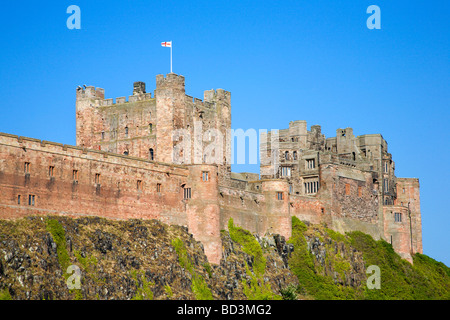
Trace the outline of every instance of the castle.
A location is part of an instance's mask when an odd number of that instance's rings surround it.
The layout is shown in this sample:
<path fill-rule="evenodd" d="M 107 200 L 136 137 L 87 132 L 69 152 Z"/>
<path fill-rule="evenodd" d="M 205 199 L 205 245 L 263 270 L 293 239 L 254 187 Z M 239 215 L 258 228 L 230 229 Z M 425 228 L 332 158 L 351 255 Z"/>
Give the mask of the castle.
<path fill-rule="evenodd" d="M 260 173 L 231 173 L 231 115 L 230 92 L 221 89 L 205 91 L 203 100 L 185 95 L 185 77 L 172 73 L 165 75 L 157 75 L 155 94 L 147 93 L 144 82 L 135 82 L 132 96 L 105 100 L 104 90 L 90 86 L 76 88 L 76 146 L 0 133 L 0 218 L 9 219 L 30 215 L 49 214 L 73 216 L 92 215 L 115 219 L 157 219 L 166 223 L 186 226 L 196 239 L 202 242 L 207 256 L 211 263 L 219 263 L 222 256 L 220 230 L 225 229 L 230 218 L 238 225 L 257 234 L 277 233 L 290 238 L 292 216 L 313 223 L 326 223 L 328 227 L 340 232 L 358 230 L 389 242 L 402 257 L 411 261 L 411 253 L 422 252 L 422 241 L 419 182 L 416 178 L 395 178 L 395 165 L 387 148 L 387 143 L 380 134 L 354 136 L 351 128 L 337 129 L 336 137 L 326 138 L 321 132 L 321 126 L 313 125 L 308 131 L 306 121 L 291 121 L 287 129 L 264 132 L 260 134 Z M 220 145 L 211 147 L 213 141 L 224 141 Z"/>

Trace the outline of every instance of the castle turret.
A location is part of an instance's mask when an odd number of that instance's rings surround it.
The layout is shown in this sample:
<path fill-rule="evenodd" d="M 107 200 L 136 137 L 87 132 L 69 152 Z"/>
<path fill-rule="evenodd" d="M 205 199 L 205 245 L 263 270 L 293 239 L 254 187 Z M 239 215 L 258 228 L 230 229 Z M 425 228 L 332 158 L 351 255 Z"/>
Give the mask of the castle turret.
<path fill-rule="evenodd" d="M 269 233 L 279 234 L 283 236 L 287 239 L 292 235 L 292 229 L 289 202 L 289 185 L 287 181 L 282 179 L 268 179 L 266 180 L 262 180 L 262 190 L 265 197 L 265 202 L 266 206 L 264 214 L 267 218 L 267 223 L 268 229 L 265 231 Z"/>
<path fill-rule="evenodd" d="M 189 166 L 190 174 L 187 183 L 184 187 L 188 225 L 189 232 L 193 234 L 195 238 L 203 243 L 206 255 L 211 263 L 219 264 L 222 253 L 222 245 L 220 235 L 220 210 L 218 197 L 219 193 L 218 174 L 218 169 L 217 165 L 194 164 Z"/>
<path fill-rule="evenodd" d="M 101 117 L 98 112 L 97 108 L 102 100 L 104 99 L 104 89 L 91 86 L 85 87 L 78 87 L 76 91 L 76 142 L 77 146 L 89 148 L 95 148 L 92 137 L 98 126 L 101 125 Z"/>
<path fill-rule="evenodd" d="M 185 127 L 185 80 L 183 76 L 172 73 L 168 73 L 165 78 L 164 75 L 156 75 L 156 90 L 155 90 L 157 114 L 157 131 L 158 133 L 156 139 L 156 160 L 162 162 L 172 163 L 174 146 L 173 139 L 173 133 L 174 129 L 180 129 Z"/>
<path fill-rule="evenodd" d="M 231 122 L 231 93 L 222 89 L 215 90 L 208 90 L 204 92 L 204 102 L 212 104 L 215 110 L 214 124 L 214 128 L 218 130 L 222 137 L 222 153 L 223 159 L 218 159 L 217 163 L 219 164 L 219 175 L 222 185 L 226 184 L 226 182 L 230 180 L 231 174 L 231 138 L 230 134 Z"/>

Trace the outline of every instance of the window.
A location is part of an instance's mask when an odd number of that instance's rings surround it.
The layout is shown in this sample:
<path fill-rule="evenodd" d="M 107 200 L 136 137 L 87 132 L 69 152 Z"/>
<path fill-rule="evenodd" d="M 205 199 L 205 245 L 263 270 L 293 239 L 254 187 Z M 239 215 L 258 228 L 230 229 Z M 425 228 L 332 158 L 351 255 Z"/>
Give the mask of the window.
<path fill-rule="evenodd" d="M 284 177 L 290 177 L 291 175 L 291 167 L 282 167 L 281 170 L 282 168 L 281 175 Z"/>
<path fill-rule="evenodd" d="M 394 221 L 397 222 L 402 222 L 402 214 L 400 213 L 394 213 Z"/>
<path fill-rule="evenodd" d="M 317 192 L 319 188 L 319 181 L 309 181 L 304 183 L 305 192 L 306 194 L 310 194 L 317 193 Z"/>
<path fill-rule="evenodd" d="M 22 204 L 21 203 L 21 195 L 18 195 L 18 205 Z"/>
<path fill-rule="evenodd" d="M 54 166 L 49 166 L 49 177 L 54 177 Z"/>
<path fill-rule="evenodd" d="M 73 170 L 72 178 L 74 181 L 78 181 L 78 170 Z"/>
<path fill-rule="evenodd" d="M 149 133 L 152 134 L 152 129 L 153 131 L 152 124 L 153 123 L 150 123 L 149 126 Z"/>
<path fill-rule="evenodd" d="M 383 183 L 384 191 L 387 192 L 389 187 L 389 184 L 388 179 L 383 179 Z"/>
<path fill-rule="evenodd" d="M 154 158 L 154 152 L 153 148 L 150 148 L 149 151 L 149 156 L 150 160 L 152 160 L 153 162 Z"/>
<path fill-rule="evenodd" d="M 95 175 L 95 182 L 96 184 L 100 184 L 100 175 L 101 174 L 97 173 Z"/>
<path fill-rule="evenodd" d="M 386 160 L 384 163 L 384 167 L 383 170 L 384 168 L 384 173 L 387 173 L 388 171 L 388 163 Z"/>
<path fill-rule="evenodd" d="M 289 184 L 289 193 L 292 194 L 293 190 L 292 184 Z"/>
<path fill-rule="evenodd" d="M 287 151 L 285 151 L 285 160 L 289 160 L 289 152 Z"/>
<path fill-rule="evenodd" d="M 209 179 L 209 172 L 202 172 L 202 180 L 204 181 L 208 181 Z"/>
<path fill-rule="evenodd" d="M 157 183 L 156 188 L 156 190 L 158 193 L 161 192 L 161 184 L 159 183 Z"/>
<path fill-rule="evenodd" d="M 345 195 L 350 195 L 350 184 L 345 184 Z"/>
<path fill-rule="evenodd" d="M 101 139 L 104 140 L 105 138 L 105 132 L 101 132 Z"/>
<path fill-rule="evenodd" d="M 25 162 L 24 165 L 24 172 L 26 173 L 30 173 L 30 162 Z"/>
<path fill-rule="evenodd" d="M 29 202 L 28 200 L 28 205 L 33 206 L 35 205 L 35 195 L 29 195 L 29 200 L 28 198 Z"/>
<path fill-rule="evenodd" d="M 142 180 L 137 180 L 137 190 L 143 191 L 142 190 Z"/>
<path fill-rule="evenodd" d="M 125 150 L 123 154 L 127 156 L 129 155 L 129 151 L 127 149 L 126 152 Z"/>
<path fill-rule="evenodd" d="M 402 192 L 404 195 L 405 192 L 405 188 L 402 188 Z"/>
<path fill-rule="evenodd" d="M 279 200 L 283 200 L 283 192 L 277 192 L 277 199 Z"/>
<path fill-rule="evenodd" d="M 296 160 L 297 160 L 297 151 L 294 151 L 293 154 L 293 159 Z"/>
<path fill-rule="evenodd" d="M 306 160 L 307 168 L 308 169 L 314 169 L 315 167 L 315 159 L 308 159 Z"/>
<path fill-rule="evenodd" d="M 191 188 L 184 188 L 184 199 L 191 199 Z"/>
<path fill-rule="evenodd" d="M 126 128 L 125 126 L 125 137 L 128 137 L 128 131 L 129 131 L 127 126 Z"/>

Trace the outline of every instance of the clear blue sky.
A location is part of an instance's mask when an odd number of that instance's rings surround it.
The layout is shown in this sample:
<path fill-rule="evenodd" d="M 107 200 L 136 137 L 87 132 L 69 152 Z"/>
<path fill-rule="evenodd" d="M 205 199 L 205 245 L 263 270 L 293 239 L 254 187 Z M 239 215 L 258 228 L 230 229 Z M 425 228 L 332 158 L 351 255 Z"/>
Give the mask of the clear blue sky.
<path fill-rule="evenodd" d="M 334 1 L 90 1 L 10 1 L 3 3 L 0 12 L 0 109 L 0 131 L 69 144 L 75 144 L 75 89 L 77 85 L 86 84 L 105 88 L 107 98 L 131 95 L 133 81 L 146 81 L 147 91 L 154 92 L 155 74 L 169 73 L 169 49 L 159 46 L 162 41 L 173 41 L 174 72 L 186 76 L 186 94 L 202 98 L 204 89 L 222 88 L 232 92 L 232 128 L 273 129 L 286 128 L 290 120 L 307 120 L 308 126 L 319 123 L 327 137 L 335 136 L 336 128 L 353 127 L 355 135 L 381 133 L 386 140 L 396 163 L 396 174 L 400 177 L 416 177 L 420 178 L 424 253 L 450 266 L 450 194 L 449 158 L 450 50 L 449 1 Z M 370 30 L 366 27 L 367 7 L 374 4 L 381 8 L 381 30 Z M 66 8 L 73 3 L 81 8 L 81 30 L 68 30 Z M 233 166 L 234 171 L 259 172 L 258 165 Z"/>

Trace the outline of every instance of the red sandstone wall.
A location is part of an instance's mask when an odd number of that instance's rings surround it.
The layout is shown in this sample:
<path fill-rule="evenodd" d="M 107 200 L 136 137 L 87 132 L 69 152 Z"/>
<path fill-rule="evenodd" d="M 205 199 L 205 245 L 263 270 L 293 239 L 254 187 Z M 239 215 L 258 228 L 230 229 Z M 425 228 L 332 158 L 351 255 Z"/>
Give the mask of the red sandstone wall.
<path fill-rule="evenodd" d="M 184 206 L 182 202 L 183 192 L 180 185 L 186 181 L 189 171 L 182 167 L 156 163 L 129 157 L 93 151 L 87 151 L 77 147 L 61 145 L 28 138 L 19 138 L 14 136 L 0 135 L 0 218 L 12 218 L 37 214 L 58 214 L 74 216 L 91 215 L 122 219 L 132 218 L 157 219 L 170 224 L 188 225 Z M 29 205 L 28 200 L 29 195 L 35 195 L 35 205 Z M 30 163 L 30 172 L 26 175 L 24 167 L 25 162 Z M 73 170 L 78 170 L 78 182 L 73 180 Z M 95 184 L 95 174 L 100 174 L 100 185 Z M 53 177 L 49 176 L 49 166 L 53 166 Z M 161 192 L 157 192 L 157 183 L 161 183 Z M 142 183 L 140 191 L 137 185 L 139 179 Z M 22 197 L 19 205 L 18 195 Z"/>
<path fill-rule="evenodd" d="M 265 211 L 265 196 L 260 193 L 247 191 L 231 187 L 223 186 L 219 186 L 219 201 L 221 213 L 220 220 L 220 229 L 227 229 L 229 219 L 232 218 L 235 224 L 254 233 L 262 235 L 265 233 L 268 228 L 268 222 L 267 217 L 259 213 Z"/>
<path fill-rule="evenodd" d="M 390 243 L 391 243 L 394 249 L 401 257 L 406 259 L 412 262 L 411 254 L 411 233 L 408 213 L 408 209 L 403 206 L 399 206 L 393 205 L 391 206 L 384 206 L 383 209 L 384 222 L 385 240 Z M 401 214 L 401 221 L 395 221 L 395 213 Z"/>
<path fill-rule="evenodd" d="M 397 198 L 394 205 L 408 207 L 409 202 L 409 209 L 411 213 L 411 221 L 413 233 L 413 251 L 416 252 L 423 253 L 422 238 L 422 225 L 421 220 L 420 197 L 420 189 L 419 180 L 416 178 L 397 178 Z"/>
<path fill-rule="evenodd" d="M 189 232 L 191 232 L 197 240 L 202 242 L 209 261 L 215 264 L 219 264 L 222 256 L 222 245 L 220 235 L 220 211 L 218 199 L 218 169 L 216 165 L 189 165 L 190 174 L 185 187 L 191 189 L 191 198 L 184 200 L 186 204 L 186 212 Z M 207 179 L 202 175 L 207 172 Z"/>
<path fill-rule="evenodd" d="M 325 214 L 326 214 L 324 206 L 318 199 L 311 197 L 304 196 L 298 195 L 290 195 L 290 215 L 295 216 L 302 221 L 307 221 L 313 224 L 318 224 L 324 221 Z"/>

